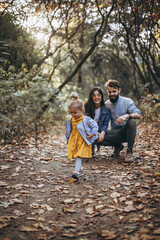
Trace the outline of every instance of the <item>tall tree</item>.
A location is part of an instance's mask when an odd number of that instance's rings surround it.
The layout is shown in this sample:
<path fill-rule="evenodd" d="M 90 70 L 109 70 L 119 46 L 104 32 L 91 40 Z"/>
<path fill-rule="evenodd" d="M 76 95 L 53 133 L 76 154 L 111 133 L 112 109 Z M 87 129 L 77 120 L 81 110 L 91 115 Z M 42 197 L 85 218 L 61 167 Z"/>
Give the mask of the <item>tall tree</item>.
<path fill-rule="evenodd" d="M 133 0 L 135 1 L 127 0 L 121 0 L 116 3 L 117 20 L 119 23 L 119 32 L 127 45 L 128 58 L 129 58 L 143 85 L 148 87 L 149 91 L 153 93 L 157 87 L 160 87 L 160 70 L 159 59 L 158 55 L 160 46 L 158 40 L 158 22 L 160 10 L 160 5 L 159 1 L 155 0 Z"/>

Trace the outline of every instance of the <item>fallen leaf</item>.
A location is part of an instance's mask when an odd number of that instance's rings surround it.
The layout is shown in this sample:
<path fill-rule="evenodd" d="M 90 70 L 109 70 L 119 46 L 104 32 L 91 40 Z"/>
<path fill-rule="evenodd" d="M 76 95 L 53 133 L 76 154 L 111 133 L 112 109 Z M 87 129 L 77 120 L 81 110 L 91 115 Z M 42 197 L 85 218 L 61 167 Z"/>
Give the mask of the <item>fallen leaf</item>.
<path fill-rule="evenodd" d="M 24 201 L 19 199 L 15 198 L 17 199 L 12 199 L 13 203 L 21 203 L 22 205 L 23 202 Z"/>
<path fill-rule="evenodd" d="M 105 239 L 112 239 L 116 238 L 115 232 L 113 232 L 106 230 L 100 230 L 102 231 L 98 231 L 98 234 L 102 236 L 103 237 L 105 237 Z"/>
<path fill-rule="evenodd" d="M 67 194 L 71 191 L 68 190 L 63 190 L 63 193 Z"/>
<path fill-rule="evenodd" d="M 66 207 L 65 209 L 64 207 L 64 212 L 75 213 L 76 211 L 74 208 L 70 207 Z"/>
<path fill-rule="evenodd" d="M 142 204 L 139 204 L 139 205 L 135 207 L 139 210 L 140 210 L 144 208 L 146 206 Z"/>
<path fill-rule="evenodd" d="M 142 185 L 138 182 L 136 182 L 135 185 L 136 187 L 140 187 L 138 186 Z"/>
<path fill-rule="evenodd" d="M 32 220 L 36 221 L 38 219 L 35 217 L 29 217 L 25 218 L 28 220 Z"/>
<path fill-rule="evenodd" d="M 160 172 L 154 172 L 154 176 L 157 176 L 155 177 L 160 176 Z"/>
<path fill-rule="evenodd" d="M 84 211 L 88 214 L 93 214 L 94 212 L 94 211 L 93 207 L 89 207 Z"/>
<path fill-rule="evenodd" d="M 160 228 L 156 229 L 153 231 L 153 234 L 160 235 Z"/>
<path fill-rule="evenodd" d="M 91 232 L 81 232 L 77 233 L 78 236 L 82 236 L 87 235 Z"/>
<path fill-rule="evenodd" d="M 44 186 L 44 184 L 40 184 L 36 187 L 40 188 Z"/>
<path fill-rule="evenodd" d="M 37 173 L 35 172 L 29 172 L 30 175 L 37 175 Z"/>
<path fill-rule="evenodd" d="M 65 205 L 66 204 L 71 203 L 73 203 L 73 198 L 68 199 L 64 200 Z"/>
<path fill-rule="evenodd" d="M 67 225 L 66 223 L 64 227 L 67 228 L 76 228 L 77 226 L 77 224 L 75 223 L 68 223 Z"/>
<path fill-rule="evenodd" d="M 117 198 L 114 198 L 113 200 L 117 205 L 118 203 L 118 202 Z"/>
<path fill-rule="evenodd" d="M 6 186 L 9 185 L 5 182 L 4 181 L 0 181 L 0 186 Z"/>
<path fill-rule="evenodd" d="M 121 202 L 126 201 L 126 197 L 120 197 L 119 200 Z"/>
<path fill-rule="evenodd" d="M 21 225 L 23 226 L 20 227 L 20 231 L 33 232 L 38 231 L 38 228 L 34 226 Z"/>
<path fill-rule="evenodd" d="M 62 236 L 71 238 L 75 238 L 75 235 L 73 234 L 67 233 L 65 233 L 60 236 Z"/>
<path fill-rule="evenodd" d="M 85 199 L 83 202 L 83 204 L 86 204 L 84 205 L 88 204 L 93 203 L 93 200 L 89 199 Z"/>
<path fill-rule="evenodd" d="M 104 196 L 104 194 L 102 193 L 96 193 L 98 194 L 94 194 L 99 197 Z"/>
<path fill-rule="evenodd" d="M 136 209 L 133 205 L 129 205 L 125 208 L 124 209 L 123 211 L 126 212 L 136 211 Z"/>
<path fill-rule="evenodd" d="M 113 198 L 121 197 L 119 196 L 121 195 L 117 192 L 113 192 L 113 193 L 109 195 Z"/>
<path fill-rule="evenodd" d="M 29 195 L 29 191 L 25 190 L 21 190 L 20 192 L 23 196 L 24 195 L 28 196 Z"/>
<path fill-rule="evenodd" d="M 45 222 L 46 221 L 45 218 L 41 217 L 38 217 L 37 220 L 41 222 Z"/>
<path fill-rule="evenodd" d="M 95 205 L 95 210 L 101 210 L 105 208 L 107 206 L 103 205 L 97 205 L 96 207 Z"/>
<path fill-rule="evenodd" d="M 145 192 L 138 192 L 137 197 L 143 198 L 144 197 L 149 193 Z"/>
<path fill-rule="evenodd" d="M 46 170 L 42 170 L 41 173 L 48 173 L 48 171 Z"/>
<path fill-rule="evenodd" d="M 52 228 L 48 226 L 44 226 L 42 223 L 43 222 L 37 223 L 33 225 L 38 228 L 39 227 L 43 229 L 45 231 L 49 232 L 53 232 L 53 229 Z"/>
<path fill-rule="evenodd" d="M 141 235 L 145 233 L 149 233 L 151 231 L 147 228 L 141 227 L 139 230 L 139 234 Z"/>
<path fill-rule="evenodd" d="M 97 170 L 93 171 L 93 173 L 98 174 L 98 173 L 102 173 L 102 171 L 100 170 Z"/>
<path fill-rule="evenodd" d="M 9 208 L 7 207 L 14 204 L 15 203 L 11 200 L 8 202 L 0 202 L 0 206 L 3 206 L 5 208 Z"/>
<path fill-rule="evenodd" d="M 49 211 L 52 211 L 53 209 L 53 208 L 46 204 L 42 204 L 39 206 L 42 206 L 40 207 Z"/>
<path fill-rule="evenodd" d="M 72 178 L 68 180 L 69 183 L 73 183 L 77 181 L 78 180 Z"/>
<path fill-rule="evenodd" d="M 112 212 L 116 209 L 104 209 L 102 210 L 100 215 L 103 216 L 109 213 L 110 212 Z"/>
<path fill-rule="evenodd" d="M 33 203 L 29 205 L 31 206 L 29 207 L 34 208 L 39 208 L 39 204 L 35 203 Z"/>
<path fill-rule="evenodd" d="M 0 222 L 4 223 L 7 222 L 8 222 L 13 219 L 17 219 L 18 217 L 17 216 L 8 215 L 0 217 Z"/>
<path fill-rule="evenodd" d="M 89 194 L 93 194 L 93 192 L 91 189 L 89 190 L 88 191 Z"/>
<path fill-rule="evenodd" d="M 110 190 L 107 188 L 103 189 L 105 188 L 102 188 L 102 191 L 107 192 Z"/>
<path fill-rule="evenodd" d="M 154 239 L 153 236 L 145 234 L 142 234 L 140 237 L 141 240 L 153 240 Z"/>
<path fill-rule="evenodd" d="M 4 170 L 10 168 L 10 166 L 8 165 L 3 165 L 1 166 L 0 167 L 3 171 Z"/>
<path fill-rule="evenodd" d="M 38 240 L 47 240 L 47 234 L 45 233 L 43 233 L 38 236 Z"/>
<path fill-rule="evenodd" d="M 2 229 L 10 224 L 8 223 L 2 223 L 4 224 L 0 224 L 0 229 Z"/>

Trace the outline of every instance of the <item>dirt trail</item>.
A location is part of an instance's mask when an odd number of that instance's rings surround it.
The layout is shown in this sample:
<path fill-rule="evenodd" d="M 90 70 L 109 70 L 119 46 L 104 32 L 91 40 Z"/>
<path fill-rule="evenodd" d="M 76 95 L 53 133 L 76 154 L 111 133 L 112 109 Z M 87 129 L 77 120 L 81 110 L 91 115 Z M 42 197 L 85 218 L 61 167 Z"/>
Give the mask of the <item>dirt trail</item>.
<path fill-rule="evenodd" d="M 41 135 L 39 140 L 38 147 L 35 147 L 33 139 L 26 140 L 21 146 L 15 145 L 0 145 L 0 240 L 28 240 L 73 239 L 86 240 L 103 239 L 156 240 L 160 239 L 160 220 L 159 216 L 160 182 L 159 157 L 160 153 L 158 145 L 158 134 L 157 129 L 150 126 L 143 127 L 139 126 L 139 133 L 137 137 L 134 152 L 134 158 L 135 162 L 132 164 L 124 164 L 115 159 L 109 157 L 114 150 L 110 147 L 101 147 L 100 152 L 96 154 L 95 158 L 88 160 L 83 160 L 83 168 L 85 175 L 80 181 L 70 184 L 68 181 L 74 168 L 74 161 L 67 160 L 67 150 L 64 130 L 61 128 L 57 134 Z M 126 146 L 122 152 L 122 160 L 125 155 Z"/>

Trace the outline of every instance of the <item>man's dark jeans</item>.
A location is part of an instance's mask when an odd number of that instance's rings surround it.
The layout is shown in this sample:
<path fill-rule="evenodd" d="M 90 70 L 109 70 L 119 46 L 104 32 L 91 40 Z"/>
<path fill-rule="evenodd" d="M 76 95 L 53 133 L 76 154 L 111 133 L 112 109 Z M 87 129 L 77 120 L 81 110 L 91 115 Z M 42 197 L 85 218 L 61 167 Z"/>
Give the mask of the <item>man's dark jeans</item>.
<path fill-rule="evenodd" d="M 128 149 L 132 149 L 135 141 L 136 133 L 136 123 L 134 119 L 129 119 L 126 123 L 125 125 L 118 129 L 114 129 L 109 131 L 106 133 L 103 141 L 99 143 L 95 143 L 96 145 L 101 146 L 116 146 L 121 144 L 122 143 L 127 142 L 128 144 Z"/>

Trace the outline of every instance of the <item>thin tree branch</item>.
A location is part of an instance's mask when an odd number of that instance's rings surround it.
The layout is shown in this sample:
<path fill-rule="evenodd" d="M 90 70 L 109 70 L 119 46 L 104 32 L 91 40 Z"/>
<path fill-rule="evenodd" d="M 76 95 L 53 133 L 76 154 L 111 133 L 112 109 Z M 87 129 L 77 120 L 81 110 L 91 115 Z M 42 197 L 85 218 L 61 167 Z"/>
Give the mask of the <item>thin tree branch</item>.
<path fill-rule="evenodd" d="M 106 27 L 107 23 L 108 20 L 110 15 L 114 8 L 115 2 L 115 0 L 114 0 L 112 6 L 109 11 L 105 18 L 103 14 L 102 16 L 101 14 L 102 18 L 101 24 L 99 28 L 95 33 L 93 40 L 93 42 L 89 49 L 83 57 L 79 61 L 76 65 L 73 70 L 67 77 L 63 83 L 57 88 L 55 93 L 52 95 L 48 101 L 48 103 L 44 106 L 43 107 L 41 113 L 40 112 L 37 116 L 37 119 L 39 119 L 44 113 L 48 108 L 50 105 L 51 102 L 52 104 L 55 100 L 55 98 L 66 84 L 72 80 L 72 79 L 77 73 L 81 67 L 88 58 L 93 52 L 101 40 L 105 32 Z M 95 2 L 98 3 L 98 1 Z"/>

